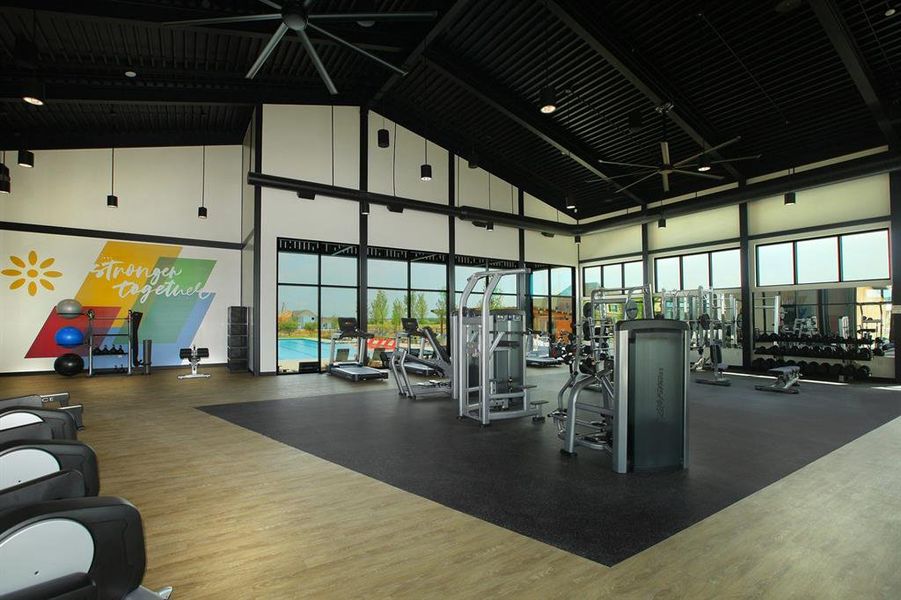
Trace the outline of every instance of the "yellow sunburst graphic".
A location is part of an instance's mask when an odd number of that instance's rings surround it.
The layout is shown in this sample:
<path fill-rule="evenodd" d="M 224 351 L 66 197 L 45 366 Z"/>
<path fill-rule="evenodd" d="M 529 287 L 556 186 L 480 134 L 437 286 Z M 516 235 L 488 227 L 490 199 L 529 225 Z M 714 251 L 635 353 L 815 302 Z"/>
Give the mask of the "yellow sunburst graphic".
<path fill-rule="evenodd" d="M 55 290 L 54 284 L 49 279 L 61 277 L 62 272 L 54 270 L 47 270 L 55 263 L 55 258 L 47 258 L 39 262 L 39 257 L 35 250 L 30 250 L 26 260 L 17 256 L 10 256 L 9 260 L 15 268 L 8 268 L 1 270 L 0 274 L 15 279 L 9 284 L 9 289 L 13 290 L 21 288 L 26 289 L 29 296 L 35 296 L 39 289 L 38 284 L 48 290 Z"/>

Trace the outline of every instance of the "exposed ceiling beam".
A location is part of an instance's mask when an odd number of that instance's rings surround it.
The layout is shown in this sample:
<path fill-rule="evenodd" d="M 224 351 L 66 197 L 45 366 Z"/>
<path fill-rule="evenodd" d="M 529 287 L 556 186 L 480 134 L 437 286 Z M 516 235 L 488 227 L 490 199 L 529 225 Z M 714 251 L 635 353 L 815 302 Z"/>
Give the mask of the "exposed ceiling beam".
<path fill-rule="evenodd" d="M 537 108 L 522 101 L 509 91 L 505 90 L 478 70 L 474 65 L 464 65 L 457 59 L 450 59 L 437 52 L 429 51 L 425 57 L 431 67 L 499 112 L 573 160 L 589 171 L 638 204 L 645 204 L 642 199 L 613 180 L 599 168 L 598 156 L 590 147 L 578 140 L 549 119 L 541 115 Z"/>
<path fill-rule="evenodd" d="M 670 120 L 696 142 L 699 146 L 709 148 L 720 142 L 725 141 L 716 137 L 713 130 L 683 96 L 679 95 L 675 86 L 666 80 L 665 76 L 650 65 L 644 63 L 591 18 L 581 15 L 578 3 L 571 0 L 546 0 L 547 9 L 615 69 L 653 104 L 658 107 L 668 102 L 673 103 L 674 107 L 668 114 Z M 721 166 L 740 184 L 744 184 L 745 178 L 735 166 L 724 162 Z M 715 151 L 708 154 L 715 160 L 726 158 Z"/>
<path fill-rule="evenodd" d="M 864 101 L 875 119 L 890 148 L 895 149 L 901 148 L 899 135 L 893 125 L 888 106 L 877 89 L 874 76 L 866 63 L 840 10 L 834 0 L 816 0 L 809 4 L 851 77 Z"/>
<path fill-rule="evenodd" d="M 433 27 L 407 57 L 401 66 L 402 70 L 410 72 L 431 43 L 449 27 L 462 13 L 470 2 L 470 0 L 456 0 L 452 6 L 447 10 Z M 403 76 L 397 73 L 392 73 L 370 99 L 369 103 L 370 107 L 376 106 Z"/>
<path fill-rule="evenodd" d="M 116 132 L 92 130 L 68 130 L 64 132 L 57 130 L 33 130 L 22 134 L 5 135 L 0 143 L 0 149 L 8 151 L 24 148 L 31 150 L 58 149 L 145 147 L 219 145 L 230 145 L 241 144 L 244 136 L 245 130 L 235 131 L 210 130 L 198 131 L 185 130 L 171 131 L 122 131 Z"/>
<path fill-rule="evenodd" d="M 559 187 L 516 165 L 511 164 L 497 156 L 488 149 L 484 151 L 479 147 L 478 165 L 483 169 L 549 204 L 560 204 L 564 198 L 564 193 Z M 468 156 L 473 144 L 473 140 L 467 139 L 458 132 L 452 132 L 436 127 L 407 106 L 399 106 L 387 101 L 379 105 L 378 112 L 394 122 L 436 143 L 462 157 Z M 460 168 L 467 168 L 465 163 L 461 162 Z"/>
<path fill-rule="evenodd" d="M 48 105 L 60 102 L 79 102 L 173 104 L 196 104 L 253 105 L 262 103 L 277 104 L 325 104 L 352 105 L 359 104 L 366 95 L 367 90 L 361 90 L 351 95 L 345 94 L 339 97 L 329 96 L 316 81 L 310 80 L 310 87 L 281 87 L 252 82 L 239 81 L 226 83 L 202 82 L 195 83 L 163 81 L 153 82 L 139 81 L 131 83 L 123 80 L 102 82 L 95 79 L 90 82 L 45 82 L 45 94 Z M 21 91 L 24 87 L 26 79 L 0 81 L 0 101 L 21 102 Z"/>

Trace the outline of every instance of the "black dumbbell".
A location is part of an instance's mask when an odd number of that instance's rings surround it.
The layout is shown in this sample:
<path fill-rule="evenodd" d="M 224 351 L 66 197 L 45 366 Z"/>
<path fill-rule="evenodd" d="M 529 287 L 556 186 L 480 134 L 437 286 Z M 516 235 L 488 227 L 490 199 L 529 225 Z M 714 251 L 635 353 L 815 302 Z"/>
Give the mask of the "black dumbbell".
<path fill-rule="evenodd" d="M 764 370 L 765 359 L 757 358 L 752 361 L 751 366 L 752 370 L 756 372 L 760 372 Z"/>
<path fill-rule="evenodd" d="M 766 359 L 765 364 L 765 370 L 770 370 L 776 367 L 776 360 L 771 358 L 770 359 Z"/>
<path fill-rule="evenodd" d="M 846 364 L 848 365 L 844 365 L 842 373 L 846 378 L 852 378 L 856 377 L 856 370 L 855 366 L 851 364 Z"/>
<path fill-rule="evenodd" d="M 856 377 L 860 380 L 865 380 L 869 378 L 871 374 L 869 367 L 865 366 L 861 366 L 857 368 Z"/>
<path fill-rule="evenodd" d="M 830 377 L 837 378 L 843 373 L 843 366 L 839 363 L 834 363 L 829 366 L 829 373 Z"/>

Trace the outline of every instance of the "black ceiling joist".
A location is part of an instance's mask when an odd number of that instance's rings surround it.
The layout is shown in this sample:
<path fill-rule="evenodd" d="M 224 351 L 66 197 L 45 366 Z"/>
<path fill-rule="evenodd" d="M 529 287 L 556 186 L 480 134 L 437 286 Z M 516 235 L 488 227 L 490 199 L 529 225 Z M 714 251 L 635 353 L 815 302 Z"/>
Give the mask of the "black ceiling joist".
<path fill-rule="evenodd" d="M 876 121 L 890 148 L 897 149 L 901 148 L 899 136 L 892 123 L 887 104 L 877 90 L 874 77 L 864 59 L 849 29 L 847 24 L 834 0 L 818 0 L 809 4 L 816 16 Z"/>
<path fill-rule="evenodd" d="M 590 19 L 579 15 L 578 10 L 570 0 L 548 0 L 546 4 L 549 11 L 615 69 L 653 104 L 658 107 L 670 101 L 674 107 L 668 114 L 671 121 L 703 148 L 710 148 L 716 143 L 725 141 L 716 139 L 713 130 L 693 109 L 684 97 L 680 96 L 675 88 L 661 73 L 657 73 L 651 65 L 643 64 L 641 60 L 626 49 L 611 35 Z M 746 178 L 735 166 L 728 163 L 722 163 L 722 167 L 742 185 Z M 709 156 L 715 160 L 725 158 L 716 152 L 709 152 Z"/>
<path fill-rule="evenodd" d="M 598 158 L 591 149 L 538 112 L 537 108 L 524 103 L 479 72 L 473 65 L 462 65 L 459 59 L 448 59 L 436 51 L 429 51 L 425 57 L 431 67 L 508 118 L 571 158 L 590 172 L 608 183 L 617 190 L 623 190 L 622 186 L 609 178 L 599 167 Z M 621 192 L 638 204 L 644 204 L 643 200 L 628 189 Z"/>
<path fill-rule="evenodd" d="M 534 174 L 514 165 L 510 164 L 487 149 L 480 149 L 479 158 L 479 167 L 538 198 L 550 203 L 562 202 L 564 194 L 558 187 Z M 399 109 L 386 100 L 378 109 L 379 113 L 401 126 L 422 136 L 460 155 L 472 148 L 472 140 L 464 139 L 457 133 L 452 133 L 439 128 L 407 109 Z M 467 168 L 465 164 L 458 168 Z"/>
<path fill-rule="evenodd" d="M 410 71 L 419 60 L 430 44 L 460 17 L 471 0 L 456 0 L 452 6 L 447 10 L 422 40 L 407 57 L 401 67 L 405 71 Z M 369 103 L 370 107 L 377 107 L 378 104 L 400 79 L 402 76 L 393 72 L 371 98 Z"/>
<path fill-rule="evenodd" d="M 217 130 L 213 131 L 207 130 L 193 131 L 189 130 L 167 131 L 122 131 L 116 132 L 92 130 L 47 131 L 36 130 L 19 134 L 5 135 L 0 143 L 0 150 L 12 151 L 24 147 L 34 150 L 51 150 L 64 149 L 146 147 L 235 145 L 243 143 L 244 130 L 227 131 Z"/>

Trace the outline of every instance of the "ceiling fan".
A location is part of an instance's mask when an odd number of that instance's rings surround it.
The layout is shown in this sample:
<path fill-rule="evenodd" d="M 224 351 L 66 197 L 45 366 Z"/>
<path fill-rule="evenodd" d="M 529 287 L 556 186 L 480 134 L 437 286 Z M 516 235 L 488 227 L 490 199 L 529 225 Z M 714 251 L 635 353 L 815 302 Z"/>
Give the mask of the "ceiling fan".
<path fill-rule="evenodd" d="M 289 30 L 293 30 L 297 35 L 321 78 L 331 94 L 336 95 L 338 91 L 307 33 L 307 29 L 315 31 L 333 41 L 357 52 L 402 75 L 406 75 L 406 71 L 336 35 L 320 27 L 318 23 L 332 23 L 355 22 L 366 28 L 378 22 L 404 22 L 433 20 L 437 15 L 437 11 L 412 11 L 388 13 L 377 12 L 325 13 L 310 12 L 316 0 L 287 0 L 282 4 L 269 0 L 257 0 L 278 11 L 274 13 L 164 22 L 163 26 L 186 26 L 260 22 L 265 21 L 281 21 L 277 29 L 266 44 L 245 76 L 248 80 L 254 78 L 263 65 Z"/>
<path fill-rule="evenodd" d="M 742 140 L 739 136 L 712 147 L 703 149 L 687 158 L 675 163 L 671 162 L 670 151 L 667 139 L 666 115 L 673 107 L 672 103 L 667 103 L 656 108 L 663 120 L 663 139 L 660 144 L 662 162 L 658 165 L 620 162 L 599 159 L 599 163 L 629 167 L 635 167 L 641 170 L 608 178 L 615 179 L 640 175 L 638 179 L 617 189 L 618 194 L 658 174 L 661 176 L 663 189 L 666 194 L 670 191 L 669 175 L 677 174 L 716 180 L 724 180 L 723 176 L 708 173 L 712 165 L 759 159 L 761 154 L 717 160 L 710 160 L 708 155 Z M 593 179 L 591 181 L 601 181 Z"/>

